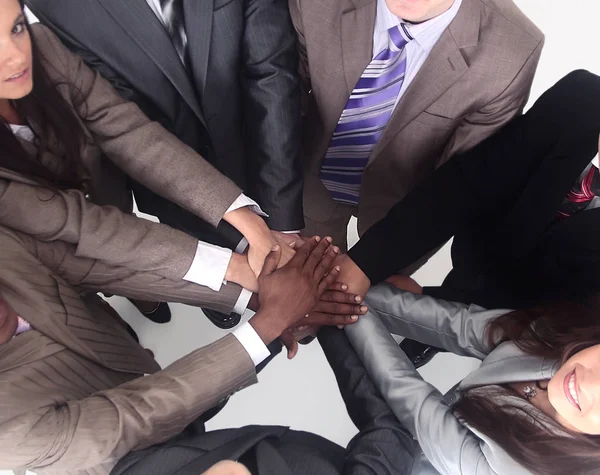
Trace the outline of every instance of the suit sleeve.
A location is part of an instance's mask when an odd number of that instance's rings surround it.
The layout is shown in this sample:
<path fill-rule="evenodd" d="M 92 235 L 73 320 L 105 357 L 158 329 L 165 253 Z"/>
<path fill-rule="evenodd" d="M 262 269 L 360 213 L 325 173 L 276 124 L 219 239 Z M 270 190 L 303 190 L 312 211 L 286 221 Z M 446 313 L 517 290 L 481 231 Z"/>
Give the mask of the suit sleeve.
<path fill-rule="evenodd" d="M 106 463 L 116 462 L 127 453 L 166 441 L 180 432 L 198 417 L 230 394 L 256 382 L 255 367 L 249 355 L 234 335 L 229 335 L 212 344 L 194 351 L 161 371 L 90 395 L 78 397 L 76 390 L 66 401 L 41 407 L 29 412 L 4 415 L 0 437 L 0 456 L 3 466 L 61 473 L 84 470 Z M 15 302 L 28 298 L 27 305 L 42 312 L 62 311 L 63 305 L 82 306 L 75 293 L 62 294 L 49 298 L 54 289 L 72 282 L 77 274 L 80 281 L 87 283 L 101 272 L 114 274 L 113 281 L 118 282 L 123 271 L 111 268 L 91 269 L 89 263 L 77 264 L 69 260 L 68 245 L 61 243 L 37 243 L 31 238 L 0 227 L 1 260 L 9 265 L 12 273 L 10 281 L 0 277 L 3 296 Z M 28 272 L 36 272 L 36 282 L 47 287 L 47 293 L 30 293 L 26 284 L 31 281 Z M 44 300 L 39 302 L 31 301 L 34 295 Z M 202 291 L 197 288 L 196 296 L 201 299 Z M 189 283 L 188 287 L 200 288 Z M 164 283 L 155 288 L 164 288 Z"/>
<path fill-rule="evenodd" d="M 403 351 L 402 351 L 376 313 L 370 312 L 353 325 L 346 327 L 345 332 L 370 376 L 395 415 L 401 423 L 417 440 L 424 454 L 438 472 L 442 475 L 490 475 L 495 473 L 484 455 L 485 443 L 460 423 L 437 389 L 423 380 Z"/>
<path fill-rule="evenodd" d="M 308 105 L 308 97 L 312 88 L 311 83 L 307 49 L 301 12 L 300 0 L 289 0 L 289 7 L 292 20 L 297 37 L 296 41 L 299 61 L 298 70 L 301 92 L 301 100 L 303 112 L 306 112 Z"/>
<path fill-rule="evenodd" d="M 393 207 L 385 218 L 370 228 L 348 253 L 375 285 L 444 243 L 458 231 L 470 225 L 486 213 L 493 213 L 513 205 L 530 179 L 548 156 L 550 160 L 571 160 L 570 151 L 583 141 L 596 148 L 600 107 L 597 92 L 600 87 L 600 78 L 586 71 L 575 71 L 564 78 L 540 97 L 527 113 L 514 119 L 500 131 L 468 151 L 461 154 L 446 163 Z M 567 148 L 569 152 L 552 157 L 550 152 L 560 145 Z"/>
<path fill-rule="evenodd" d="M 491 350 L 487 335 L 488 325 L 496 318 L 511 311 L 510 309 L 500 309 L 488 310 L 476 305 L 469 305 L 435 299 L 426 295 L 419 295 L 399 289 L 387 283 L 381 283 L 369 292 L 366 300 L 370 310 L 378 315 L 390 333 L 409 338 L 432 346 L 439 347 L 458 355 L 473 357 L 482 360 Z"/>
<path fill-rule="evenodd" d="M 79 57 L 68 50 L 49 29 L 36 24 L 35 32 L 54 54 L 53 58 L 46 58 L 46 65 L 52 78 L 58 82 L 67 79 L 75 86 L 74 101 L 78 108 L 77 112 L 96 143 L 111 161 L 142 185 L 214 225 L 218 225 L 226 211 L 242 191 L 230 180 L 221 174 L 205 160 L 158 124 L 149 120 L 134 103 L 125 101 L 109 83 L 97 73 L 92 72 Z"/>
<path fill-rule="evenodd" d="M 112 206 L 99 206 L 89 202 L 79 190 L 51 190 L 38 186 L 0 179 L 0 225 L 22 232 L 42 241 L 62 241 L 74 245 L 74 256 L 95 259 L 110 265 L 124 266 L 137 271 L 148 271 L 175 280 L 183 278 L 193 262 L 197 246 L 197 239 L 164 225 L 124 213 Z"/>
<path fill-rule="evenodd" d="M 295 37 L 286 0 L 250 0 L 245 2 L 245 25 L 243 50 L 244 68 L 242 75 L 246 131 L 246 142 L 248 147 L 250 182 L 249 194 L 256 199 L 269 216 L 268 222 L 271 228 L 284 231 L 301 230 L 304 226 L 302 195 L 303 189 L 303 173 L 301 159 L 301 130 L 300 93 L 297 77 L 297 56 L 295 46 Z"/>

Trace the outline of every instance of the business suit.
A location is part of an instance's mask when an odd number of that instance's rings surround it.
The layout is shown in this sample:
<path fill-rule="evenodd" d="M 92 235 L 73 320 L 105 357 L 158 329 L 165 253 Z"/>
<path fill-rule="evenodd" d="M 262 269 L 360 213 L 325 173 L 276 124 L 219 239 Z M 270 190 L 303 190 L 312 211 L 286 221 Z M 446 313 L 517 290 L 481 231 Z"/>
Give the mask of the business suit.
<path fill-rule="evenodd" d="M 40 20 L 50 28 L 74 51 L 112 83 L 122 96 L 137 103 L 152 120 L 158 121 L 181 140 L 195 150 L 260 204 L 269 217 L 268 225 L 275 230 L 295 230 L 303 228 L 299 95 L 296 71 L 297 59 L 292 28 L 285 0 L 182 0 L 188 44 L 188 68 L 184 67 L 167 31 L 145 0 L 27 0 L 27 4 Z M 210 241 L 221 239 L 193 216 L 172 203 L 135 185 L 136 199 L 141 210 L 159 217 L 161 221 Z M 224 223 L 218 228 L 233 242 L 232 230 Z"/>
<path fill-rule="evenodd" d="M 391 413 L 372 383 L 351 391 L 362 412 L 371 416 L 347 455 L 341 447 L 315 435 L 292 431 L 284 427 L 255 426 L 206 433 L 196 418 L 224 398 L 256 382 L 255 368 L 250 356 L 235 336 L 229 335 L 180 359 L 163 370 L 127 333 L 118 316 L 95 292 L 102 291 L 134 298 L 159 298 L 195 305 L 211 301 L 211 292 L 195 284 L 167 279 L 153 272 L 142 272 L 123 266 L 112 266 L 98 261 L 77 256 L 75 246 L 61 241 L 44 242 L 0 226 L 0 296 L 34 328 L 17 336 L 0 347 L 0 467 L 5 468 L 31 469 L 40 474 L 81 474 L 136 473 L 164 475 L 168 473 L 200 473 L 220 460 L 238 458 L 249 464 L 258 463 L 259 474 L 279 474 L 308 475 L 313 473 L 338 474 L 345 463 L 349 474 L 380 474 L 371 467 L 389 467 L 389 473 L 395 473 L 395 459 L 412 461 L 412 439 Z M 406 446 L 406 453 L 399 451 L 397 446 Z M 347 371 L 341 359 L 341 371 Z"/>
<path fill-rule="evenodd" d="M 216 227 L 225 212 L 242 191 L 237 186 L 161 127 L 144 116 L 136 105 L 124 101 L 104 79 L 86 67 L 82 60 L 67 50 L 50 31 L 41 25 L 33 25 L 32 30 L 43 62 L 53 82 L 70 81 L 82 95 L 82 103 L 74 104 L 70 89 L 63 85 L 58 88 L 80 119 L 89 139 L 81 154 L 81 165 L 86 175 L 85 190 L 53 190 L 41 183 L 0 167 L 0 224 L 29 234 L 41 240 L 60 240 L 77 245 L 78 255 L 101 260 L 112 265 L 125 265 L 140 271 L 154 271 L 175 281 L 184 277 L 195 256 L 197 241 L 185 233 L 127 215 L 132 209 L 132 197 L 125 178 L 126 173 L 173 200 Z M 242 289 L 233 285 L 210 305 L 222 311 L 231 311 Z M 41 161 L 49 170 L 57 172 L 64 166 L 61 155 L 51 146 L 41 154 Z M 24 149 L 34 157 L 38 156 L 37 144 L 19 139 Z M 153 169 L 164 169 L 159 175 Z"/>
<path fill-rule="evenodd" d="M 358 228 L 361 235 L 373 224 L 384 217 L 393 205 L 454 154 L 471 148 L 520 113 L 526 102 L 543 44 L 543 34 L 508 0 L 463 0 L 457 15 L 442 35 L 395 109 L 364 170 L 358 207 L 337 204 L 321 182 L 319 174 L 327 148 L 351 92 L 373 55 L 373 33 L 377 4 L 375 0 L 320 1 L 316 0 L 290 0 L 290 8 L 299 39 L 303 90 L 308 93 L 305 122 L 305 215 L 308 231 L 334 235 L 340 245 L 345 245 L 346 226 L 351 214 L 358 216 Z"/>
<path fill-rule="evenodd" d="M 562 220 L 557 217 L 565 198 L 587 166 L 598 152 L 600 129 L 600 77 L 586 71 L 575 71 L 561 80 L 544 94 L 526 114 L 516 119 L 495 135 L 445 165 L 394 207 L 385 219 L 373 226 L 348 254 L 375 284 L 386 278 L 421 255 L 437 247 L 454 235 L 452 251 L 453 269 L 440 288 L 426 288 L 425 292 L 441 298 L 479 304 L 492 308 L 499 307 L 523 308 L 552 299 L 578 299 L 600 290 L 600 245 L 597 238 L 600 231 L 600 209 L 586 209 Z M 407 223 L 412 223 L 410 232 L 405 232 Z"/>
<path fill-rule="evenodd" d="M 461 423 L 449 406 L 467 389 L 518 382 L 526 382 L 550 379 L 561 364 L 557 361 L 525 354 L 512 342 L 505 342 L 494 348 L 490 347 L 485 327 L 496 318 L 511 310 L 486 310 L 478 306 L 437 300 L 431 297 L 402 291 L 388 284 L 381 284 L 371 290 L 366 300 L 370 311 L 354 325 L 345 328 L 347 337 L 367 372 L 398 419 L 416 438 L 422 450 L 409 473 L 416 475 L 527 475 L 531 473 L 516 462 L 491 438 Z M 390 332 L 445 349 L 459 355 L 482 359 L 482 366 L 462 380 L 459 385 L 444 396 L 433 386 L 423 380 L 410 361 L 391 336 Z M 517 396 L 502 401 L 527 410 L 533 406 Z M 328 346 L 323 348 L 328 356 L 336 351 L 336 347 Z"/>

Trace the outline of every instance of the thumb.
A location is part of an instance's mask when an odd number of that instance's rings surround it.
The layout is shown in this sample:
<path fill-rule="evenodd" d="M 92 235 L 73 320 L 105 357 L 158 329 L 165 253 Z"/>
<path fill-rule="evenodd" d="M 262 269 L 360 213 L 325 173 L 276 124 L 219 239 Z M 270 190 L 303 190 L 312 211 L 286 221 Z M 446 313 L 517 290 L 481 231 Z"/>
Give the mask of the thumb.
<path fill-rule="evenodd" d="M 278 245 L 274 245 L 268 255 L 266 256 L 263 268 L 260 276 L 268 276 L 272 274 L 277 268 L 281 257 L 281 247 Z"/>

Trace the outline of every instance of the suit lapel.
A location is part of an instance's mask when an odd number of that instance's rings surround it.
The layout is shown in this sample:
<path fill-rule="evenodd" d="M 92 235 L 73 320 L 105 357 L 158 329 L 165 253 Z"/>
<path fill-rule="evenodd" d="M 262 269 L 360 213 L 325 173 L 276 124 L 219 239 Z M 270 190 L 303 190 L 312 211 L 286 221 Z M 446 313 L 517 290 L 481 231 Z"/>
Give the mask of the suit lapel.
<path fill-rule="evenodd" d="M 188 75 L 175 49 L 168 33 L 145 0 L 98 0 L 113 18 L 162 71 L 200 120 L 204 123 L 204 118 L 195 92 Z"/>
<path fill-rule="evenodd" d="M 184 0 L 183 4 L 186 30 L 188 38 L 188 44 L 190 63 L 194 77 L 199 84 L 198 91 L 200 99 L 204 94 L 204 90 L 206 86 L 206 81 L 212 33 L 213 18 L 214 0 Z"/>
<path fill-rule="evenodd" d="M 376 0 L 353 0 L 354 6 L 342 13 L 340 26 L 341 30 L 340 36 L 342 40 L 342 62 L 349 96 L 359 80 L 367 65 L 371 62 L 373 54 L 373 34 L 377 4 Z"/>
<path fill-rule="evenodd" d="M 462 48 L 477 46 L 480 22 L 480 6 L 478 0 L 463 0 L 457 16 L 442 35 L 416 76 L 411 83 L 397 106 L 379 142 L 371 155 L 370 162 L 374 160 L 392 140 L 401 131 L 440 97 L 466 73 L 469 68 L 461 52 Z"/>

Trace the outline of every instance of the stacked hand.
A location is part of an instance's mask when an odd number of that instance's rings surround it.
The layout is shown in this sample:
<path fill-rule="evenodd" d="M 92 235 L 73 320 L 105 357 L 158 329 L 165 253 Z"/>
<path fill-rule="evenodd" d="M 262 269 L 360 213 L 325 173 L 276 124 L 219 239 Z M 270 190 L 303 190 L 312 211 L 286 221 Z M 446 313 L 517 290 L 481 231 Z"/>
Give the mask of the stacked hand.
<path fill-rule="evenodd" d="M 340 250 L 331 244 L 331 238 L 322 239 L 315 237 L 307 241 L 284 267 L 277 269 L 283 248 L 277 244 L 266 258 L 263 270 L 259 278 L 259 309 L 250 322 L 266 344 L 281 336 L 288 349 L 290 358 L 296 353 L 295 343 L 290 340 L 290 329 L 302 325 L 344 325 L 354 323 L 366 309 L 361 309 L 355 296 L 350 297 L 344 293 L 345 285 L 338 282 L 340 268 L 332 265 Z"/>

